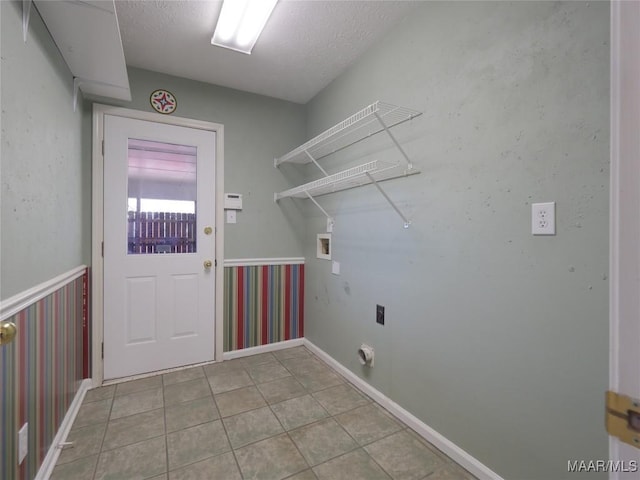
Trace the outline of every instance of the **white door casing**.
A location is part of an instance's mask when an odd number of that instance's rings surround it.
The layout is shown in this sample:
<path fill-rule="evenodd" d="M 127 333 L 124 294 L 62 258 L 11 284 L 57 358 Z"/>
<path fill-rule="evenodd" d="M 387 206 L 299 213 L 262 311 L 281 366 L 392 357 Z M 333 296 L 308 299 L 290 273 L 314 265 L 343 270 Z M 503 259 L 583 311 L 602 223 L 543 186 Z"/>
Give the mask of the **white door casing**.
<path fill-rule="evenodd" d="M 203 233 L 206 226 L 213 230 L 215 199 L 215 132 L 106 115 L 104 125 L 105 190 L 104 195 L 104 374 L 106 379 L 119 378 L 214 360 L 214 275 L 212 267 L 204 267 L 204 262 L 213 262 L 215 249 L 215 235 Z M 191 253 L 136 253 L 128 249 L 127 199 L 139 179 L 132 176 L 139 171 L 144 172 L 142 189 L 147 194 L 172 199 L 177 194 L 197 196 L 195 228 L 187 222 L 167 222 L 175 231 L 170 236 L 185 235 L 186 226 L 192 228 L 197 241 Z M 143 148 L 161 149 L 176 146 L 190 151 L 190 155 L 164 155 L 165 158 L 189 158 L 196 164 L 182 161 L 156 160 L 162 153 L 137 150 Z M 197 168 L 195 173 L 187 172 L 191 182 L 180 180 L 181 172 L 164 170 L 156 168 Z M 147 158 L 134 161 L 145 164 L 147 168 L 132 168 L 129 163 L 132 153 L 143 154 Z M 192 193 L 193 179 L 198 186 Z M 137 149 L 130 150 L 132 141 Z M 152 236 L 145 228 L 143 234 Z"/>
<path fill-rule="evenodd" d="M 204 269 L 203 260 L 223 259 L 223 231 L 223 126 L 218 124 L 94 104 L 93 138 L 92 301 L 92 374 L 94 386 L 102 384 L 105 378 L 126 377 L 206 361 L 222 359 L 222 268 Z M 216 163 L 198 165 L 198 183 L 210 176 L 209 182 L 198 184 L 198 204 L 210 204 L 209 215 L 198 211 L 197 226 L 197 253 L 138 255 L 127 255 L 126 214 L 114 214 L 125 222 L 118 228 L 111 228 L 109 217 L 114 216 L 104 198 L 116 193 L 110 190 L 109 170 L 105 171 L 102 153 L 105 125 L 112 122 L 148 127 L 162 134 L 147 138 L 169 143 L 194 144 L 190 141 L 171 140 L 170 131 L 179 131 L 198 138 L 206 138 Z M 157 301 L 153 308 L 160 321 L 150 335 L 153 312 L 141 301 L 127 307 L 125 300 L 128 294 L 152 293 L 154 289 Z M 148 315 L 135 325 L 134 332 L 111 330 L 104 313 L 115 316 L 122 328 L 127 325 L 123 320 L 137 308 L 137 314 Z M 122 348 L 127 340 L 138 348 L 126 348 L 121 352 L 111 349 L 118 344 L 109 338 L 112 333 L 116 339 L 119 335 Z M 111 257 L 110 242 L 123 244 L 119 257 Z M 134 268 L 129 274 L 133 279 L 117 278 L 115 272 L 124 268 Z M 119 300 L 105 304 L 112 286 L 118 290 Z M 120 183 L 119 193 L 123 195 L 121 205 L 124 212 L 127 195 L 125 177 L 124 192 Z M 111 370 L 109 355 L 115 355 L 121 365 Z M 207 312 L 202 300 L 207 299 L 213 307 L 215 298 L 215 311 Z M 209 235 L 204 234 L 204 226 L 212 226 L 213 232 Z M 201 195 L 214 192 L 215 196 L 206 201 Z M 122 365 L 135 364 L 135 370 L 125 370 Z M 102 362 L 103 340 L 107 363 Z M 106 254 L 102 259 L 102 242 L 104 238 Z M 142 139 L 139 132 L 126 137 Z M 109 157 L 110 147 L 108 137 L 105 152 Z M 127 357 L 126 351 L 139 350 Z M 178 347 L 171 350 L 171 343 Z"/>
<path fill-rule="evenodd" d="M 640 1 L 615 1 L 611 2 L 611 133 L 610 237 L 610 390 L 636 398 L 640 398 L 640 57 L 638 50 L 640 43 Z M 616 437 L 610 437 L 610 460 L 623 461 L 628 468 L 634 460 L 640 468 L 640 450 L 621 442 Z M 610 479 L 638 479 L 640 474 L 636 472 L 610 472 Z"/>

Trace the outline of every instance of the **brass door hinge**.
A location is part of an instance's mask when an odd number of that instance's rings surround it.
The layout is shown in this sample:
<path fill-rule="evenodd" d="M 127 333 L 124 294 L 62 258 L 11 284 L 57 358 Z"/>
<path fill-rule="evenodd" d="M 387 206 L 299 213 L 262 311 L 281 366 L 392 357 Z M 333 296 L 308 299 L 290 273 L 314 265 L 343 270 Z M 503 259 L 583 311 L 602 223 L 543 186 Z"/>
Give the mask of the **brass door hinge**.
<path fill-rule="evenodd" d="M 640 449 L 640 400 L 610 391 L 606 391 L 606 428 L 609 435 L 619 438 L 621 441 Z"/>

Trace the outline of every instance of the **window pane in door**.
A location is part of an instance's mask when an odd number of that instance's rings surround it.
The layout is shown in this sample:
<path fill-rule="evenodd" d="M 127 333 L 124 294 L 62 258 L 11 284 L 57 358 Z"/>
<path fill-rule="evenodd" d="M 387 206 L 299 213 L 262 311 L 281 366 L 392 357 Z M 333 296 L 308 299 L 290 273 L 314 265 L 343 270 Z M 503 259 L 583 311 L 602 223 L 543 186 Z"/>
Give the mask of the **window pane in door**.
<path fill-rule="evenodd" d="M 128 254 L 141 254 L 192 253 L 196 252 L 197 147 L 138 139 L 128 139 Z"/>

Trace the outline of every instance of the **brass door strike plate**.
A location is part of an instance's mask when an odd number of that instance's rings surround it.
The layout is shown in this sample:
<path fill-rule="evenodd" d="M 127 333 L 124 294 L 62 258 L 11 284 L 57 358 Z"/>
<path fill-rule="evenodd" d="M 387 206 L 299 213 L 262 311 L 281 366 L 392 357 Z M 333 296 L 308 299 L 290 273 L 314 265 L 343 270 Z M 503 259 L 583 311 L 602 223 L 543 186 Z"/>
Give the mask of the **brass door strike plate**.
<path fill-rule="evenodd" d="M 640 449 L 640 400 L 624 395 L 619 394 L 611 391 L 606 391 L 606 429 L 609 434 L 618 438 L 622 441 L 635 447 Z"/>

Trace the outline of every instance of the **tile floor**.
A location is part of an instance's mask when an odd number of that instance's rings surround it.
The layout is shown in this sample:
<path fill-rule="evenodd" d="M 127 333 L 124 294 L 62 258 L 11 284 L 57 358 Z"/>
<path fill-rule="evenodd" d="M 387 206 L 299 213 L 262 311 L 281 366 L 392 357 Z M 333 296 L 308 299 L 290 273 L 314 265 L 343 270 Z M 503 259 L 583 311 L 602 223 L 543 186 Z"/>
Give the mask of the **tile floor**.
<path fill-rule="evenodd" d="M 123 479 L 183 480 L 286 479 L 297 480 L 328 479 L 334 480 L 421 479 L 435 480 L 452 479 L 470 480 L 474 478 L 352 386 L 303 346 L 270 353 L 261 354 L 90 390 L 86 395 L 67 440 L 75 445 L 62 451 L 51 478 L 57 480 Z"/>

